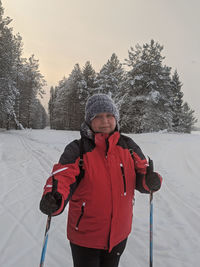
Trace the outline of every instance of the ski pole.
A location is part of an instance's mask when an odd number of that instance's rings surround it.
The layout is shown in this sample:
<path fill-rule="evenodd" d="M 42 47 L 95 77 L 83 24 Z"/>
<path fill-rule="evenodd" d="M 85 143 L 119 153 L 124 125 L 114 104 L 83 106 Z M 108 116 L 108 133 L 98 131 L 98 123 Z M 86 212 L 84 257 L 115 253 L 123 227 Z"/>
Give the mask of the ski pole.
<path fill-rule="evenodd" d="M 44 262 L 46 253 L 48 238 L 49 229 L 50 229 L 51 220 L 51 216 L 50 214 L 47 218 L 47 220 L 44 239 L 42 250 L 40 263 L 40 267 L 43 267 L 44 266 Z"/>
<path fill-rule="evenodd" d="M 149 234 L 149 266 L 152 267 L 153 267 L 153 193 L 154 192 L 150 191 L 150 222 L 149 227 L 150 225 Z M 153 166 L 153 162 L 150 158 L 149 156 L 148 159 L 149 165 L 148 169 L 149 167 L 149 172 L 152 173 L 154 168 Z"/>
<path fill-rule="evenodd" d="M 47 219 L 45 232 L 43 244 L 41 256 L 40 263 L 40 267 L 43 267 L 44 266 L 44 262 L 46 253 L 48 238 L 49 231 L 51 222 L 51 217 L 53 216 L 49 215 L 48 215 Z M 53 182 L 52 191 L 53 195 L 56 191 L 57 185 L 57 179 L 56 181 L 53 175 L 52 177 L 53 181 L 51 182 Z"/>
<path fill-rule="evenodd" d="M 153 192 L 150 192 L 150 267 L 153 267 Z"/>

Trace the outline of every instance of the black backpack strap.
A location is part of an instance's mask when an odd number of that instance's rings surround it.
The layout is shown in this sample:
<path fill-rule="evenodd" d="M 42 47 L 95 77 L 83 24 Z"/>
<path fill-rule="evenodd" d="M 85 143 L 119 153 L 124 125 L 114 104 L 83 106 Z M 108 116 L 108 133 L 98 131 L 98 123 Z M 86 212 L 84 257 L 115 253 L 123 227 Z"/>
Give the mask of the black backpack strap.
<path fill-rule="evenodd" d="M 133 149 L 129 148 L 129 151 L 134 162 L 135 162 L 134 156 L 133 153 Z M 132 201 L 133 205 L 135 205 L 135 194 L 134 197 Z"/>
<path fill-rule="evenodd" d="M 134 159 L 135 161 L 133 153 L 133 149 L 129 148 L 129 151 L 134 162 Z"/>
<path fill-rule="evenodd" d="M 80 158 L 79 163 L 80 173 L 78 177 L 79 181 L 80 180 L 84 177 L 85 171 L 83 168 L 84 163 L 83 160 L 83 155 L 84 151 L 83 144 L 83 140 L 81 137 L 80 142 Z"/>
<path fill-rule="evenodd" d="M 83 177 L 84 177 L 85 171 L 83 168 L 83 155 L 84 151 L 83 146 L 83 141 L 81 138 L 80 141 L 79 145 L 80 151 L 80 155 L 79 166 L 80 172 L 78 176 L 76 176 L 76 183 L 72 184 L 70 187 L 70 193 L 69 200 L 73 194 L 78 186 Z"/>

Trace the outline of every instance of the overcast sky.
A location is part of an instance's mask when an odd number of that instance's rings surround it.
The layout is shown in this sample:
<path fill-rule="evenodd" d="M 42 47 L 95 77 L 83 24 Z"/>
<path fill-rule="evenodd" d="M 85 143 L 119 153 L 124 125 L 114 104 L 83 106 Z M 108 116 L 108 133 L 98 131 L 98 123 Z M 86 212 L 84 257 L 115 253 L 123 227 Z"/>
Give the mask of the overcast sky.
<path fill-rule="evenodd" d="M 49 87 L 54 86 L 65 76 L 67 77 L 71 72 L 75 64 L 79 63 L 82 68 L 86 61 L 90 61 L 94 69 L 98 72 L 111 56 L 114 51 L 122 63 L 128 56 L 128 50 L 137 43 L 142 44 L 149 42 L 153 39 L 163 45 L 164 49 L 162 55 L 166 57 L 164 63 L 173 70 L 177 69 L 180 79 L 183 84 L 184 99 L 188 102 L 192 109 L 196 111 L 195 115 L 199 120 L 197 125 L 200 125 L 200 90 L 199 86 L 200 70 L 200 0 L 56 0 L 1 0 L 6 14 L 3 15 L 13 18 L 11 25 L 15 33 L 19 32 L 23 39 L 24 47 L 24 56 L 29 58 L 33 53 L 40 63 L 40 70 L 48 83 L 46 101 L 47 103 Z"/>

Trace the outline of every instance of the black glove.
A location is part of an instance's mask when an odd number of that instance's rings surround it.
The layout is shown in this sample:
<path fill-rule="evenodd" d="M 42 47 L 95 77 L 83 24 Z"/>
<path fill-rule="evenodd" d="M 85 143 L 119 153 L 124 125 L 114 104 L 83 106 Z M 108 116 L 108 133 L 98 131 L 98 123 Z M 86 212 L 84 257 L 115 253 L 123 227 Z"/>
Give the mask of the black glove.
<path fill-rule="evenodd" d="M 153 162 L 149 157 L 149 166 L 147 168 L 147 172 L 145 178 L 146 184 L 150 190 L 151 191 L 156 191 L 160 189 L 161 185 L 160 177 L 159 177 L 158 173 L 154 172 L 153 169 Z"/>
<path fill-rule="evenodd" d="M 56 192 L 54 193 L 50 192 L 43 196 L 40 202 L 40 210 L 44 213 L 48 215 L 50 215 L 55 212 L 60 208 L 62 201 L 62 197 L 60 193 Z"/>

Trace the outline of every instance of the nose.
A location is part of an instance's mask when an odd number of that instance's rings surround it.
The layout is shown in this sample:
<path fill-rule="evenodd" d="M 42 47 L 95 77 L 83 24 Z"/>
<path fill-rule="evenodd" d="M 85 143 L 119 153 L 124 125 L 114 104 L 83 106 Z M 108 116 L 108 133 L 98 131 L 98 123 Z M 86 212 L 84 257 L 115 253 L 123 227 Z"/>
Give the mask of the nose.
<path fill-rule="evenodd" d="M 102 116 L 101 120 L 103 124 L 104 123 L 107 123 L 109 120 L 110 119 L 106 116 Z"/>

